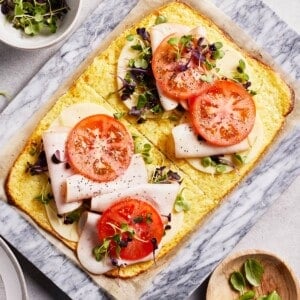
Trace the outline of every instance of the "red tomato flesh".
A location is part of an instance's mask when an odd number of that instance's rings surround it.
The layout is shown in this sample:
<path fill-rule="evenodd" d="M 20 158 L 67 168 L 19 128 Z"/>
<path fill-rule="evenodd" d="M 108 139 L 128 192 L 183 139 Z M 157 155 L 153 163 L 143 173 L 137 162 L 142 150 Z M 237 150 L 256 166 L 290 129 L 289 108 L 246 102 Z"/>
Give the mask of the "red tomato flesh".
<path fill-rule="evenodd" d="M 160 242 L 164 233 L 164 226 L 159 212 L 150 204 L 139 198 L 127 197 L 117 202 L 105 211 L 103 213 L 98 223 L 98 233 L 100 241 L 114 236 L 119 233 L 121 240 L 125 241 L 127 240 L 127 245 L 120 248 L 119 257 L 126 260 L 137 260 L 145 257 L 150 254 L 155 250 L 154 248 L 153 239 L 156 239 L 157 244 Z M 112 240 L 109 251 L 109 256 L 113 258 L 119 258 L 116 250 L 117 246 L 116 242 Z M 123 232 L 116 230 L 116 227 L 122 228 L 122 224 L 127 226 L 130 230 L 135 232 L 132 236 L 127 232 Z"/>
<path fill-rule="evenodd" d="M 240 142 L 246 138 L 252 129 L 255 121 L 256 110 L 254 100 L 241 84 L 232 81 L 221 80 L 217 81 L 200 94 L 189 101 L 191 114 L 191 121 L 196 132 L 208 142 L 217 146 L 228 146 L 236 144 Z"/>
<path fill-rule="evenodd" d="M 113 180 L 122 174 L 129 166 L 134 149 L 132 137 L 123 124 L 112 117 L 100 114 L 88 117 L 80 121 L 72 130 L 68 138 L 66 146 L 66 150 L 69 164 L 76 172 L 81 174 L 90 179 L 100 182 L 105 182 Z"/>
<path fill-rule="evenodd" d="M 179 40 L 181 36 L 177 34 L 172 34 L 163 40 L 154 52 L 152 60 L 152 68 L 156 83 L 159 88 L 164 95 L 174 100 L 180 101 L 185 100 L 198 94 L 208 85 L 199 78 L 206 72 L 204 68 L 192 55 L 192 51 L 189 51 L 183 47 L 180 51 L 179 58 L 174 46 L 169 44 L 168 41 L 173 38 L 178 38 Z M 197 43 L 197 39 L 193 38 L 191 42 L 193 44 Z"/>

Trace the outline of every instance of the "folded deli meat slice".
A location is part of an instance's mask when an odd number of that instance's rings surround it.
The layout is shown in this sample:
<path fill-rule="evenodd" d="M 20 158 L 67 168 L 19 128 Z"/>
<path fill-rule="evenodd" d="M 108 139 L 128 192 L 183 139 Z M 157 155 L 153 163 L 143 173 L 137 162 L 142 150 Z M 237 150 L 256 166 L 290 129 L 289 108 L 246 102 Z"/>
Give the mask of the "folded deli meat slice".
<path fill-rule="evenodd" d="M 185 123 L 175 126 L 172 131 L 175 147 L 175 154 L 177 158 L 185 158 L 202 157 L 215 155 L 230 154 L 239 152 L 247 150 L 250 146 L 250 142 L 248 138 L 237 144 L 230 146 L 221 147 L 212 145 L 203 140 L 199 140 L 193 129 L 191 124 Z"/>
<path fill-rule="evenodd" d="M 148 201 L 159 210 L 162 214 L 166 216 L 173 211 L 174 201 L 179 192 L 180 186 L 178 183 L 168 184 L 146 184 L 141 184 L 141 185 L 111 193 L 103 194 L 93 197 L 91 203 L 91 209 L 94 211 L 101 212 L 105 210 L 111 206 L 115 202 L 119 199 L 123 197 L 134 196 L 141 197 Z"/>
<path fill-rule="evenodd" d="M 77 174 L 66 178 L 66 202 L 72 202 L 90 198 L 95 196 L 99 194 L 104 194 L 114 192 L 118 190 L 125 189 L 142 184 L 147 183 L 148 177 L 146 167 L 143 158 L 138 154 L 132 156 L 131 162 L 126 172 L 114 180 L 109 182 L 95 182 L 82 176 Z"/>
<path fill-rule="evenodd" d="M 48 166 L 49 174 L 51 181 L 52 190 L 56 205 L 58 214 L 63 214 L 74 210 L 81 206 L 81 201 L 77 201 L 72 203 L 65 203 L 65 196 L 66 192 L 65 189 L 65 185 L 66 179 L 75 173 L 71 169 L 67 167 L 66 163 L 65 152 L 65 143 L 67 139 L 68 133 L 67 129 L 62 131 L 44 132 L 43 135 L 43 140 L 46 157 Z"/>

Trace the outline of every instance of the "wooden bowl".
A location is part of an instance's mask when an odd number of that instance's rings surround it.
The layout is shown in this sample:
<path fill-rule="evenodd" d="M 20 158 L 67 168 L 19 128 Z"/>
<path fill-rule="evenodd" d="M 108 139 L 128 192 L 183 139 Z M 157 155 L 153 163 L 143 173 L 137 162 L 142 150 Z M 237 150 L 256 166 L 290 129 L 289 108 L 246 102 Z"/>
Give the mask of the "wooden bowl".
<path fill-rule="evenodd" d="M 229 280 L 231 273 L 235 271 L 241 271 L 242 266 L 247 259 L 251 258 L 255 259 L 261 263 L 264 269 L 264 272 L 261 285 L 255 288 L 256 295 L 266 295 L 276 289 L 282 300 L 293 300 L 300 299 L 300 292 L 299 281 L 291 269 L 278 257 L 271 253 L 259 250 L 248 250 L 246 251 L 240 252 L 230 256 L 223 261 L 214 271 L 209 281 L 206 297 L 207 300 L 234 300 L 238 298 L 239 294 L 238 292 L 233 290 L 230 285 Z"/>

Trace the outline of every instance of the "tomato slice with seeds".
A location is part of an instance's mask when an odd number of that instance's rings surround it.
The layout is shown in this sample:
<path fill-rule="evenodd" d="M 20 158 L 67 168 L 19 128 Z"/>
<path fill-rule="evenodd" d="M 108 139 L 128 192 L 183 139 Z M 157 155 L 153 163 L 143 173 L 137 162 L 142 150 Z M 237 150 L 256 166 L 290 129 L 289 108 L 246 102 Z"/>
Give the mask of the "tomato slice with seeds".
<path fill-rule="evenodd" d="M 191 114 L 191 121 L 196 132 L 208 142 L 217 146 L 228 146 L 236 144 L 246 138 L 252 129 L 255 121 L 256 110 L 254 100 L 241 84 L 231 81 L 219 80 L 197 96 L 191 99 L 189 102 Z"/>
<path fill-rule="evenodd" d="M 156 83 L 159 88 L 164 95 L 170 98 L 178 101 L 185 100 L 198 94 L 207 86 L 207 83 L 201 80 L 201 76 L 207 71 L 200 62 L 196 55 L 193 55 L 194 52 L 190 50 L 190 47 L 186 47 L 178 44 L 179 49 L 177 52 L 176 48 L 167 41 L 174 39 L 180 40 L 181 36 L 177 34 L 171 34 L 162 41 L 153 54 L 152 63 L 152 68 Z M 197 40 L 194 36 L 190 42 L 195 49 Z"/>
<path fill-rule="evenodd" d="M 112 258 L 120 258 L 128 260 L 137 260 L 145 257 L 150 254 L 155 250 L 155 246 L 161 241 L 164 233 L 164 226 L 159 212 L 149 203 L 140 198 L 134 197 L 126 197 L 121 199 L 105 211 L 103 213 L 98 223 L 98 235 L 100 240 L 109 239 L 110 243 L 109 251 L 108 255 Z"/>
<path fill-rule="evenodd" d="M 107 115 L 100 114 L 87 117 L 75 125 L 70 134 L 67 141 L 66 148 L 69 165 L 77 172 L 92 180 L 100 182 L 105 182 L 113 180 L 122 174 L 129 166 L 134 149 L 132 137 L 123 124 L 114 118 Z"/>

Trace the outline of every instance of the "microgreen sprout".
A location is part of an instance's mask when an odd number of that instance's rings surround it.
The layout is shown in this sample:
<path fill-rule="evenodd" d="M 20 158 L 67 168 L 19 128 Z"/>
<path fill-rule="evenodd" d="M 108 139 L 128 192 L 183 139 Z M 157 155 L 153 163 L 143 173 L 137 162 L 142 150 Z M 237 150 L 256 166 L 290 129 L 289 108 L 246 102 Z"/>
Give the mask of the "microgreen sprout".
<path fill-rule="evenodd" d="M 34 200 L 36 200 L 42 203 L 43 204 L 47 205 L 53 199 L 53 195 L 52 195 L 49 182 L 47 182 L 42 188 L 41 193 L 35 197 L 34 196 Z"/>
<path fill-rule="evenodd" d="M 174 208 L 176 212 L 180 212 L 184 211 L 185 212 L 189 210 L 189 206 L 187 202 L 186 201 L 186 200 L 183 195 L 184 187 L 177 196 L 175 200 Z"/>
<path fill-rule="evenodd" d="M 124 117 L 125 113 L 123 112 L 117 112 L 113 114 L 114 118 L 118 120 Z"/>
<path fill-rule="evenodd" d="M 142 156 L 145 162 L 145 163 L 149 164 L 152 163 L 153 160 L 151 156 L 151 148 L 152 148 L 151 144 L 147 143 L 143 143 L 143 142 L 141 139 L 141 138 L 135 136 L 133 137 L 134 141 L 134 152 L 136 153 L 140 153 Z"/>
<path fill-rule="evenodd" d="M 25 0 L 2 0 L 0 4 L 1 4 L 1 11 L 12 24 L 15 28 L 23 31 L 26 35 L 33 36 L 38 34 L 42 32 L 51 33 L 55 33 L 57 29 L 60 20 L 65 16 L 69 9 L 69 8 L 65 0 L 41 0 L 37 1 Z"/>
<path fill-rule="evenodd" d="M 257 92 L 249 89 L 251 85 L 251 81 L 249 81 L 249 76 L 246 72 L 246 64 L 244 60 L 240 59 L 237 68 L 236 66 L 236 70 L 233 74 L 233 79 L 241 83 L 248 92 L 253 96 L 257 94 Z"/>
<path fill-rule="evenodd" d="M 256 295 L 256 291 L 258 294 L 261 289 L 259 287 L 262 283 L 264 271 L 263 265 L 257 260 L 252 258 L 248 258 L 243 264 L 241 271 L 233 271 L 230 275 L 229 282 L 233 290 L 238 291 L 240 295 L 239 294 L 238 300 L 249 300 L 253 299 L 262 300 L 281 300 L 281 298 L 275 290 L 271 292 L 267 295 Z M 254 289 L 251 287 L 257 287 Z"/>
<path fill-rule="evenodd" d="M 181 58 L 182 54 L 182 53 L 186 48 L 190 47 L 190 45 L 193 39 L 193 36 L 191 35 L 184 35 L 179 38 L 180 37 L 172 37 L 168 40 L 168 44 L 172 46 L 175 50 L 176 58 L 177 60 Z"/>
<path fill-rule="evenodd" d="M 160 166 L 162 167 L 157 167 L 153 173 L 151 180 L 152 183 L 171 183 L 176 182 L 181 183 L 182 180 L 180 175 L 178 173 L 166 168 L 166 166 Z"/>
<path fill-rule="evenodd" d="M 96 260 L 99 261 L 108 256 L 112 259 L 114 259 L 114 254 L 110 253 L 113 248 L 118 259 L 120 257 L 121 249 L 127 247 L 129 242 L 135 239 L 146 244 L 148 241 L 141 238 L 137 235 L 133 228 L 126 223 L 121 223 L 119 226 L 110 222 L 105 223 L 114 229 L 114 234 L 110 236 L 103 239 L 102 243 L 93 248 L 93 254 Z M 149 216 L 147 215 L 146 217 L 140 216 L 133 217 L 133 223 L 136 224 L 146 222 L 150 217 L 152 221 L 151 215 Z"/>
<path fill-rule="evenodd" d="M 164 15 L 160 15 L 160 14 L 156 17 L 155 24 L 155 25 L 162 24 L 162 23 L 166 23 L 168 21 L 166 17 Z"/>
<path fill-rule="evenodd" d="M 32 164 L 28 162 L 27 161 L 26 172 L 33 176 L 36 175 L 38 175 L 44 173 L 48 171 L 48 167 L 46 159 L 46 156 L 44 151 L 41 151 L 39 154 L 37 159 L 35 163 L 33 164 Z"/>

